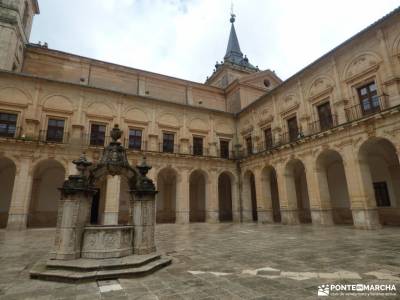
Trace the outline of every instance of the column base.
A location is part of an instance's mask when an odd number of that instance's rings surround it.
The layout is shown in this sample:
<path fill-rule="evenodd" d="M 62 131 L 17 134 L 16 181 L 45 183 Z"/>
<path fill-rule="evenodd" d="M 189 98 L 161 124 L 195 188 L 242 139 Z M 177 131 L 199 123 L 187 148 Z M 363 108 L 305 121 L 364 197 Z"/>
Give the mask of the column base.
<path fill-rule="evenodd" d="M 206 222 L 209 223 L 219 223 L 219 213 L 216 211 L 207 211 L 206 214 Z"/>
<path fill-rule="evenodd" d="M 189 222 L 189 213 L 188 211 L 184 211 L 178 212 L 177 210 L 176 215 L 176 223 L 179 224 L 189 224 L 190 220 Z"/>
<path fill-rule="evenodd" d="M 332 213 L 332 210 L 330 209 L 312 209 L 311 212 L 312 225 L 330 226 L 334 225 Z"/>
<path fill-rule="evenodd" d="M 134 248 L 133 253 L 138 255 L 142 255 L 149 254 L 156 252 L 156 247 L 154 246 L 155 247 L 145 248 Z"/>
<path fill-rule="evenodd" d="M 371 209 L 359 208 L 353 208 L 352 211 L 354 226 L 355 228 L 360 229 L 368 229 L 366 230 L 375 229 L 379 229 L 383 226 L 380 223 L 378 211 L 376 208 Z"/>
<path fill-rule="evenodd" d="M 297 209 L 295 210 L 281 209 L 281 223 L 285 225 L 296 225 L 300 224 L 299 213 Z"/>
<path fill-rule="evenodd" d="M 242 222 L 254 222 L 253 217 L 253 212 L 250 210 L 243 210 L 242 213 Z"/>
<path fill-rule="evenodd" d="M 9 214 L 7 224 L 7 230 L 25 230 L 27 227 L 27 214 Z"/>
<path fill-rule="evenodd" d="M 232 214 L 233 222 L 240 222 L 240 212 L 238 211 L 233 211 Z"/>
<path fill-rule="evenodd" d="M 103 225 L 117 225 L 118 223 L 118 212 L 104 212 L 103 219 Z"/>
<path fill-rule="evenodd" d="M 269 223 L 274 223 L 273 218 L 273 211 L 271 210 L 260 209 L 257 211 L 258 217 L 258 223 L 266 223 L 271 224 Z"/>

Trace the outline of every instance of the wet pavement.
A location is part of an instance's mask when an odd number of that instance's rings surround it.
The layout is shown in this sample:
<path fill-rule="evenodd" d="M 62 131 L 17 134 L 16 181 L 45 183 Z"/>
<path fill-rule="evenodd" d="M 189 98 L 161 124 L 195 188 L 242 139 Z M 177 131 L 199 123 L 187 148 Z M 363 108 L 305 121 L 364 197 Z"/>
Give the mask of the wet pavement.
<path fill-rule="evenodd" d="M 309 225 L 287 226 L 282 225 L 236 224 L 200 224 L 180 225 L 170 224 L 156 225 L 156 235 L 158 250 L 173 257 L 173 264 L 144 278 L 124 279 L 77 284 L 50 282 L 29 279 L 29 270 L 36 261 L 45 257 L 51 248 L 54 237 L 54 229 L 34 229 L 21 232 L 10 232 L 0 229 L 0 299 L 175 299 L 321 299 L 317 294 L 318 286 L 325 284 L 384 284 L 395 285 L 397 291 L 391 299 L 400 299 L 400 227 L 386 227 L 380 230 L 369 231 L 357 230 L 349 226 L 319 227 Z M 347 299 L 389 299 L 381 295 L 369 296 L 355 296 L 348 295 L 328 298 Z"/>

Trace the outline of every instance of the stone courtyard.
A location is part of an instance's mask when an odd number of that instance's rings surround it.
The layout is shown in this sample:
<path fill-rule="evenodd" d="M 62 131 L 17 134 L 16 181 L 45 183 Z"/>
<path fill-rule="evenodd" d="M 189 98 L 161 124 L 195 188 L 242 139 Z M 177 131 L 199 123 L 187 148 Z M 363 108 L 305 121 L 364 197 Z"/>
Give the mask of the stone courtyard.
<path fill-rule="evenodd" d="M 400 266 L 398 228 L 388 227 L 374 231 L 356 230 L 349 226 L 319 227 L 308 225 L 295 226 L 221 223 L 223 224 L 195 224 L 185 225 L 165 224 L 156 226 L 156 240 L 159 251 L 171 256 L 173 260 L 171 265 L 147 277 L 72 284 L 34 280 L 29 279 L 29 270 L 36 261 L 45 258 L 54 241 L 54 229 L 35 229 L 19 232 L 0 230 L 0 299 L 209 299 L 317 299 L 317 289 L 319 285 L 336 283 L 345 284 L 354 283 L 395 284 L 398 291 L 400 287 Z M 360 297 L 342 296 L 337 299 L 360 298 Z M 380 299 L 388 297 L 371 296 L 367 299 Z M 390 298 L 399 298 L 398 294 Z"/>

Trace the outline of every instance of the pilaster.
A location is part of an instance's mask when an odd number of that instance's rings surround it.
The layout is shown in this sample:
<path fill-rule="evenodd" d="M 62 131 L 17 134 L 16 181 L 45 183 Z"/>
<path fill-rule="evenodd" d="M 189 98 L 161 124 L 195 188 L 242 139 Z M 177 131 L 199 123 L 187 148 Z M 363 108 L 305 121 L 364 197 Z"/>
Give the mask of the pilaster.
<path fill-rule="evenodd" d="M 179 168 L 180 172 L 177 180 L 176 205 L 176 223 L 181 224 L 189 224 L 189 168 Z"/>
<path fill-rule="evenodd" d="M 218 199 L 218 183 L 217 170 L 215 169 L 211 169 L 209 173 L 209 177 L 207 185 L 206 202 L 206 222 L 211 223 L 215 223 L 219 222 L 219 215 L 218 210 L 219 212 Z"/>
<path fill-rule="evenodd" d="M 283 162 L 276 167 L 278 186 L 280 199 L 281 217 L 281 224 L 291 225 L 300 224 L 299 213 L 297 206 L 296 191 L 295 185 L 294 178 L 286 172 Z"/>
<path fill-rule="evenodd" d="M 262 172 L 261 168 L 255 168 L 254 171 L 255 182 L 256 192 L 257 205 L 258 223 L 273 223 L 272 201 L 271 196 L 270 185 L 269 178 L 265 177 L 268 176 Z"/>
<path fill-rule="evenodd" d="M 311 157 L 307 157 L 305 166 L 307 183 L 311 214 L 312 222 L 313 225 L 333 225 L 333 219 L 331 205 L 330 201 L 329 188 L 328 183 L 325 171 L 316 167 L 315 157 Z"/>
<path fill-rule="evenodd" d="M 20 158 L 19 166 L 17 170 L 13 187 L 12 197 L 10 205 L 7 228 L 9 230 L 19 230 L 26 229 L 27 224 L 27 220 L 31 195 L 33 178 L 31 170 L 32 159 L 28 157 Z"/>
<path fill-rule="evenodd" d="M 378 212 L 376 206 L 372 180 L 368 164 L 366 160 L 362 157 L 357 156 L 353 151 L 352 145 L 347 145 L 344 149 L 343 156 L 345 173 L 348 184 L 349 195 L 353 217 L 354 227 L 362 229 L 375 229 L 381 227 Z"/>

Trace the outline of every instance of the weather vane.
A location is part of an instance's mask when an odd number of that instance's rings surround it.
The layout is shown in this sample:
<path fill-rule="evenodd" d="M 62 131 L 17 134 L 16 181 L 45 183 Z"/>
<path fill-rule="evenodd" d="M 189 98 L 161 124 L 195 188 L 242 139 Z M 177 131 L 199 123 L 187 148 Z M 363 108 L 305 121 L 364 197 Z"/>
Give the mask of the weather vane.
<path fill-rule="evenodd" d="M 234 13 L 234 5 L 233 0 L 231 2 L 231 15 L 230 22 L 233 23 L 235 22 L 235 19 L 236 15 Z"/>

